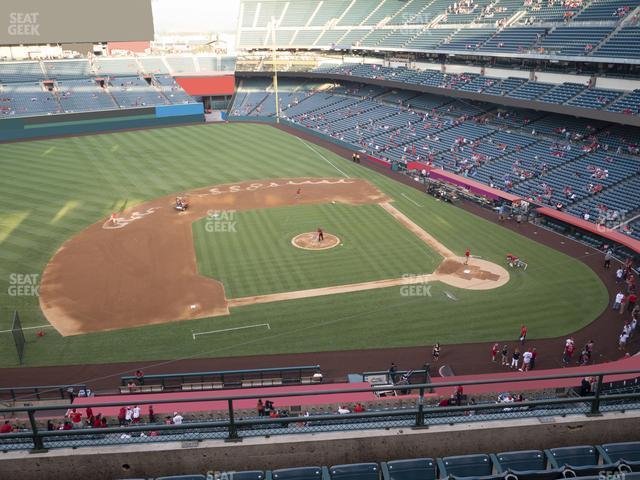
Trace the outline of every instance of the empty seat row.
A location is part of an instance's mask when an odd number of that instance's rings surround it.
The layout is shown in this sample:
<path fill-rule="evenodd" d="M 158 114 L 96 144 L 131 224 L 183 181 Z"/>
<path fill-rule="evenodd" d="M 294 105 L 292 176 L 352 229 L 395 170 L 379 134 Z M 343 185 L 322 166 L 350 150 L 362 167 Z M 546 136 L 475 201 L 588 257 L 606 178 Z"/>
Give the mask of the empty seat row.
<path fill-rule="evenodd" d="M 478 454 L 454 456 L 439 458 L 419 458 L 373 463 L 342 464 L 329 467 L 312 466 L 265 471 L 228 472 L 234 480 L 432 480 L 438 479 L 475 480 L 509 479 L 514 480 L 551 480 L 567 478 L 579 478 L 585 480 L 608 478 L 622 478 L 626 480 L 636 480 L 640 478 L 640 442 L 628 442 L 607 444 L 599 446 L 581 446 L 554 448 L 546 450 L 532 450 L 508 452 L 493 454 Z M 156 480 L 206 480 L 204 475 L 178 475 L 180 476 L 161 477 Z"/>

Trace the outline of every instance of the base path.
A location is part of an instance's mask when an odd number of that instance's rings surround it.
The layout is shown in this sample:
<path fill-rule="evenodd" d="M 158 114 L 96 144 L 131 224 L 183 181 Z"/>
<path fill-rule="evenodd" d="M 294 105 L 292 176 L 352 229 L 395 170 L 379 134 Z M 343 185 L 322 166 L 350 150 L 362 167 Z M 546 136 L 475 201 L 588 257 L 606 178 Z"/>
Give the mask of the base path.
<path fill-rule="evenodd" d="M 190 319 L 224 315 L 229 313 L 222 282 L 198 275 L 191 224 L 213 211 L 240 210 L 335 202 L 350 204 L 372 204 L 389 200 L 385 195 L 365 180 L 337 178 L 294 178 L 242 182 L 195 190 L 182 195 L 188 197 L 190 205 L 186 212 L 175 211 L 175 195 L 159 198 L 122 212 L 115 223 L 108 220 L 97 223 L 65 242 L 55 254 L 43 272 L 40 290 L 40 306 L 48 321 L 64 336 Z"/>
<path fill-rule="evenodd" d="M 500 265 L 482 259 L 470 258 L 465 264 L 465 258 L 457 257 L 454 253 L 414 222 L 388 202 L 383 202 L 379 205 L 430 247 L 443 256 L 444 260 L 430 277 L 432 281 L 440 281 L 455 287 L 476 290 L 484 290 L 497 288 L 507 283 L 510 277 L 508 271 Z"/>

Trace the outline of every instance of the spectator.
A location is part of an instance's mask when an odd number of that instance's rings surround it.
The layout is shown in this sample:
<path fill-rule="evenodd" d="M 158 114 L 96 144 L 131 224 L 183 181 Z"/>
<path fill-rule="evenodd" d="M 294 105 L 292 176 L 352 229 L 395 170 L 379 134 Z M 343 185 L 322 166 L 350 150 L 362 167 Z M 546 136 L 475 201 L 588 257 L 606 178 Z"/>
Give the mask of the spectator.
<path fill-rule="evenodd" d="M 498 343 L 494 343 L 494 344 L 491 349 L 491 360 L 492 362 L 496 362 L 498 351 L 499 353 L 500 348 Z"/>
<path fill-rule="evenodd" d="M 341 405 L 341 406 L 338 407 L 338 414 L 348 414 L 352 412 L 347 408 L 346 407 Z"/>
<path fill-rule="evenodd" d="M 508 364 L 508 348 L 506 344 L 505 344 L 502 349 L 501 352 L 501 363 L 503 366 L 507 366 Z"/>
<path fill-rule="evenodd" d="M 633 292 L 628 295 L 627 304 L 627 311 L 631 313 L 634 309 L 636 305 L 637 300 L 637 296 L 635 292 Z"/>
<path fill-rule="evenodd" d="M 611 261 L 613 257 L 613 253 L 611 249 L 608 249 L 605 254 L 604 261 L 604 267 L 605 269 L 609 269 L 610 267 Z"/>
<path fill-rule="evenodd" d="M 365 408 L 364 407 L 361 403 L 357 403 L 355 407 L 354 408 L 354 412 L 357 413 L 361 413 L 365 412 Z"/>
<path fill-rule="evenodd" d="M 570 363 L 572 358 L 572 357 L 575 347 L 573 338 L 570 338 L 566 340 L 566 341 L 562 359 L 563 364 L 566 365 Z"/>
<path fill-rule="evenodd" d="M 0 434 L 3 433 L 8 433 L 12 432 L 13 428 L 9 420 L 5 420 L 4 424 L 1 426 L 0 427 Z"/>
<path fill-rule="evenodd" d="M 273 410 L 274 412 L 274 403 L 270 400 L 266 400 L 265 403 L 265 413 L 266 415 L 270 415 Z"/>
<path fill-rule="evenodd" d="M 50 418 L 47 422 L 47 431 L 51 431 L 55 430 L 55 427 L 51 419 Z"/>
<path fill-rule="evenodd" d="M 71 421 L 73 428 L 79 429 L 82 428 L 82 414 L 79 412 L 74 408 L 69 415 L 69 420 Z"/>
<path fill-rule="evenodd" d="M 257 405 L 256 410 L 257 408 L 257 413 L 259 417 L 264 417 L 265 415 L 265 409 L 262 399 L 258 399 Z"/>
<path fill-rule="evenodd" d="M 512 355 L 511 366 L 509 366 L 513 369 L 518 369 L 520 357 L 520 352 L 518 348 L 516 348 Z"/>
<path fill-rule="evenodd" d="M 531 358 L 530 365 L 529 369 L 531 370 L 535 369 L 535 367 L 537 356 L 537 352 L 536 348 L 532 348 L 531 351 Z"/>
<path fill-rule="evenodd" d="M 118 416 L 119 426 L 124 426 L 126 422 L 126 411 L 125 407 L 121 407 L 119 411 Z"/>
<path fill-rule="evenodd" d="M 397 380 L 397 367 L 393 361 L 388 371 L 388 375 L 390 383 L 395 384 Z"/>
<path fill-rule="evenodd" d="M 139 369 L 135 372 L 135 376 L 137 381 L 139 385 L 144 385 L 144 374 L 143 370 Z"/>
<path fill-rule="evenodd" d="M 133 410 L 129 405 L 127 408 L 126 406 L 125 417 L 125 423 L 126 425 L 130 425 L 133 419 Z"/>
<path fill-rule="evenodd" d="M 463 397 L 463 386 L 459 385 L 455 387 L 453 397 L 457 406 L 461 406 L 462 401 Z"/>
<path fill-rule="evenodd" d="M 624 299 L 624 295 L 619 289 L 615 297 L 612 308 L 614 310 L 620 310 L 621 306 L 623 305 Z"/>
<path fill-rule="evenodd" d="M 149 423 L 155 423 L 156 420 L 155 417 L 154 409 L 152 405 L 149 405 L 148 408 L 148 413 Z"/>
<path fill-rule="evenodd" d="M 524 345 L 526 339 L 527 331 L 527 327 L 524 325 L 522 325 L 519 338 L 521 346 L 522 345 Z"/>
<path fill-rule="evenodd" d="M 432 356 L 434 361 L 438 361 L 441 352 L 441 348 L 439 343 L 436 343 L 433 348 L 432 352 Z"/>
<path fill-rule="evenodd" d="M 183 422 L 183 418 L 178 412 L 174 412 L 172 420 L 172 423 L 176 425 L 181 425 Z"/>
<path fill-rule="evenodd" d="M 619 337 L 619 345 L 618 349 L 622 351 L 626 349 L 627 342 L 629 338 L 629 336 L 626 332 L 622 332 L 620 336 Z"/>
<path fill-rule="evenodd" d="M 139 406 L 137 405 L 135 405 L 132 411 L 132 423 L 136 424 L 140 422 L 141 416 L 141 410 Z"/>
<path fill-rule="evenodd" d="M 528 350 L 523 353 L 522 358 L 523 356 L 523 362 L 522 366 L 521 371 L 525 371 L 523 372 L 529 371 L 531 362 L 532 355 L 531 351 Z"/>

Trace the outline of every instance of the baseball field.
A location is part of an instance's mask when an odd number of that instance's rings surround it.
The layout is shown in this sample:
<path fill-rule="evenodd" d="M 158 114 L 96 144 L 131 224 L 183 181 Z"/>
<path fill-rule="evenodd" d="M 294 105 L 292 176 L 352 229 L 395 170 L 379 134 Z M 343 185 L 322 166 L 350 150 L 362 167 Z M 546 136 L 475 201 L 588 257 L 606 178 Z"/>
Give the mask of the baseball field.
<path fill-rule="evenodd" d="M 582 262 L 352 162 L 316 145 L 263 124 L 219 124 L 147 130 L 0 145 L 0 188 L 4 199 L 0 209 L 0 362 L 4 367 L 18 364 L 10 329 L 12 311 L 19 310 L 27 342 L 24 363 L 32 366 L 292 353 L 513 340 L 523 323 L 528 326 L 530 338 L 550 338 L 570 333 L 592 322 L 607 306 L 607 291 L 595 273 Z M 526 271 L 509 269 L 504 260 L 506 252 L 518 254 L 530 264 Z M 188 197 L 191 207 L 182 214 L 171 207 L 177 195 Z M 336 240 L 327 248 L 316 239 L 318 227 Z M 460 260 L 468 247 L 473 256 L 468 267 Z M 114 224 L 108 220 L 112 212 L 118 215 Z M 305 244 L 295 238 L 308 233 Z"/>

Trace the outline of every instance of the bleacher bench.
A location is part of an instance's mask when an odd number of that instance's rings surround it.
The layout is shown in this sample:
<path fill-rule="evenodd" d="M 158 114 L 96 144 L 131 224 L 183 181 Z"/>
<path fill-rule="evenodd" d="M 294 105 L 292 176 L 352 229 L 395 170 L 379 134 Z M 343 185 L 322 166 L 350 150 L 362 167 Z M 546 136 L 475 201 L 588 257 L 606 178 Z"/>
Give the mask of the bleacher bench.
<path fill-rule="evenodd" d="M 321 383 L 323 378 L 321 374 L 314 374 L 316 375 L 308 376 L 302 376 L 300 380 L 301 384 L 308 384 Z"/>
<path fill-rule="evenodd" d="M 120 386 L 120 394 L 139 393 L 155 393 L 162 392 L 164 389 L 163 385 L 141 385 L 133 387 L 125 386 Z"/>
<path fill-rule="evenodd" d="M 224 384 L 221 382 L 200 382 L 196 383 L 183 383 L 180 388 L 184 391 L 192 391 L 209 390 L 220 389 L 224 388 Z"/>
<path fill-rule="evenodd" d="M 254 387 L 277 386 L 283 384 L 282 378 L 265 378 L 263 379 L 252 379 L 242 380 L 242 388 L 250 387 Z"/>

